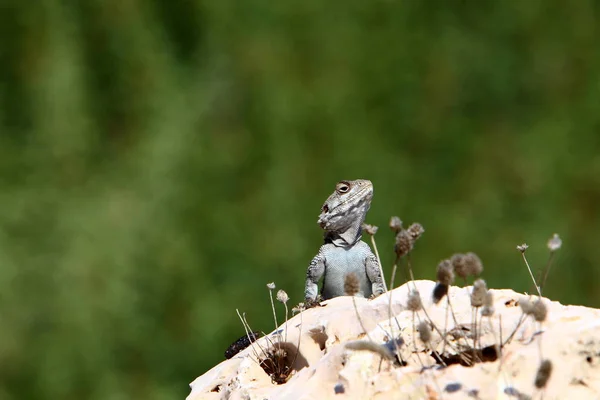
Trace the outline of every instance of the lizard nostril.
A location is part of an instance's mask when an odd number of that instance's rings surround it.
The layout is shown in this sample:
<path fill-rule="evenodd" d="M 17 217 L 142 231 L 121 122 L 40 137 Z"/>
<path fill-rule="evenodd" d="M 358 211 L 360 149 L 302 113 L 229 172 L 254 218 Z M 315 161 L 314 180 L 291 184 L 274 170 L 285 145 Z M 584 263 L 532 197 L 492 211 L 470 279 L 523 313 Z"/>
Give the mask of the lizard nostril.
<path fill-rule="evenodd" d="M 328 213 L 329 212 L 329 208 L 328 205 L 324 204 L 326 205 L 323 205 L 322 210 L 324 213 Z"/>

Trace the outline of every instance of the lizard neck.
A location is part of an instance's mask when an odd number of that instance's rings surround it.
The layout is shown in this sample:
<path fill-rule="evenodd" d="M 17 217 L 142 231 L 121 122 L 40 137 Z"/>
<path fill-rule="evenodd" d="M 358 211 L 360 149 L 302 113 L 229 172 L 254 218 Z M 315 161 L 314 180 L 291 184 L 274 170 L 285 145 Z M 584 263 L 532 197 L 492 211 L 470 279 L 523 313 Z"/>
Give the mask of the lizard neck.
<path fill-rule="evenodd" d="M 351 247 L 359 241 L 361 240 L 362 234 L 362 230 L 361 226 L 363 222 L 362 219 L 356 221 L 349 227 L 345 231 L 341 232 L 327 231 L 325 233 L 325 243 L 331 243 L 337 247 Z"/>

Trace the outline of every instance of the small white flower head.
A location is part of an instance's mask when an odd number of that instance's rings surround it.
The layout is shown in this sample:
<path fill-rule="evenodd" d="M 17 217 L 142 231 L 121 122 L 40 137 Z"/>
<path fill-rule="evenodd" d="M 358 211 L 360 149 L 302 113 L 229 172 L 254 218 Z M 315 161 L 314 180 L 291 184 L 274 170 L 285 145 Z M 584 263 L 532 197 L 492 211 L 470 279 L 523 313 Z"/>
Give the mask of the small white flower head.
<path fill-rule="evenodd" d="M 294 314 L 299 313 L 305 310 L 305 307 L 304 303 L 299 303 L 297 306 L 292 308 L 292 313 Z"/>
<path fill-rule="evenodd" d="M 422 304 L 419 292 L 416 290 L 411 290 L 408 296 L 407 303 L 407 309 L 414 312 L 418 311 L 422 309 Z"/>
<path fill-rule="evenodd" d="M 481 315 L 483 316 L 490 317 L 494 314 L 495 311 L 494 306 L 494 301 L 493 294 L 492 292 L 488 290 L 485 295 L 484 300 L 483 306 L 481 311 Z"/>
<path fill-rule="evenodd" d="M 274 290 L 276 287 L 275 283 L 273 282 L 267 284 L 267 288 L 270 290 Z"/>
<path fill-rule="evenodd" d="M 471 294 L 471 305 L 474 307 L 481 307 L 484 303 L 486 294 L 488 291 L 486 283 L 483 279 L 478 279 L 473 283 L 473 288 Z"/>
<path fill-rule="evenodd" d="M 519 245 L 516 247 L 518 251 L 521 251 L 519 252 L 523 253 L 527 250 L 529 246 L 526 243 L 522 243 L 524 244 Z"/>
<path fill-rule="evenodd" d="M 423 322 L 420 322 L 417 328 L 418 334 L 419 332 L 419 337 L 423 343 L 429 343 L 431 340 L 431 329 L 429 325 L 430 324 L 425 321 L 421 321 Z"/>
<path fill-rule="evenodd" d="M 550 252 L 554 252 L 560 249 L 562 245 L 562 241 L 559 236 L 559 235 L 555 233 L 547 242 L 547 246 L 550 251 Z"/>
<path fill-rule="evenodd" d="M 407 229 L 410 234 L 410 235 L 413 240 L 413 242 L 420 238 L 421 236 L 425 231 L 423 227 L 420 223 L 414 223 L 410 225 L 408 229 Z"/>
<path fill-rule="evenodd" d="M 533 305 L 532 310 L 532 316 L 533 314 L 535 320 L 539 322 L 541 322 L 545 321 L 548 311 L 546 306 L 543 302 L 542 299 L 538 299 Z"/>
<path fill-rule="evenodd" d="M 378 227 L 374 225 L 366 224 L 362 224 L 362 228 L 367 234 L 372 236 L 376 234 L 378 230 Z"/>
<path fill-rule="evenodd" d="M 400 232 L 403 228 L 402 226 L 402 222 L 399 217 L 395 216 L 392 216 L 390 220 L 389 225 L 392 231 L 393 231 L 396 233 Z"/>
<path fill-rule="evenodd" d="M 287 293 L 283 290 L 279 290 L 277 293 L 276 297 L 278 301 L 279 301 L 282 303 L 287 303 L 287 302 L 289 299 L 289 297 Z"/>

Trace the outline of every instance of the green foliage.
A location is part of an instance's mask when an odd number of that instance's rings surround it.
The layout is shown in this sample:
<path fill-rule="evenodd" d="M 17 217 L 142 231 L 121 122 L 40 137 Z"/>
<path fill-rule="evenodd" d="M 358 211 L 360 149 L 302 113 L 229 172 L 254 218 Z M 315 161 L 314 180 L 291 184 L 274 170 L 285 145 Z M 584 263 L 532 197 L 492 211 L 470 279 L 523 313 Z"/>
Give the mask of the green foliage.
<path fill-rule="evenodd" d="M 527 241 L 529 261 L 540 269 L 547 258 L 546 241 L 555 231 L 565 240 L 543 293 L 562 302 L 600 306 L 597 231 L 600 221 L 600 59 L 597 30 L 599 8 L 593 1 L 421 1 L 275 2 L 260 0 L 206 2 L 154 0 L 27 3 L 7 0 L 0 11 L 0 317 L 0 397 L 4 399 L 149 399 L 184 398 L 191 380 L 221 360 L 226 346 L 243 333 L 234 309 L 246 311 L 253 329 L 271 330 L 266 282 L 274 281 L 291 295 L 291 303 L 301 301 L 306 267 L 320 244 L 321 234 L 315 222 L 321 204 L 339 179 L 369 178 L 375 183 L 375 198 L 367 222 L 383 227 L 376 238 L 389 277 L 394 236 L 385 228 L 391 215 L 422 223 L 426 230 L 413 255 L 416 278 L 433 278 L 438 261 L 456 252 L 475 251 L 482 257 L 489 286 L 530 290 L 528 275 L 514 246 Z"/>

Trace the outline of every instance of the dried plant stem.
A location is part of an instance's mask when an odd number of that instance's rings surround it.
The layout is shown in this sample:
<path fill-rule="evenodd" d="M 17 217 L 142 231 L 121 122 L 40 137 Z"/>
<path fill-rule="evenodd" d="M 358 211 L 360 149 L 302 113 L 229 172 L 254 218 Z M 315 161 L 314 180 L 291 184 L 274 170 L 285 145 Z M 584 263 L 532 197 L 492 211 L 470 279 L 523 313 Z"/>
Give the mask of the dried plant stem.
<path fill-rule="evenodd" d="M 373 342 L 373 341 L 365 327 L 359 313 L 356 305 L 355 296 L 352 296 L 352 300 L 356 315 L 360 325 L 369 340 L 369 341 Z"/>
<path fill-rule="evenodd" d="M 241 321 L 244 328 L 247 336 L 250 343 L 250 345 L 258 363 L 260 363 L 260 357 L 254 346 L 256 340 L 252 340 L 250 333 L 252 331 L 249 325 L 246 320 L 245 316 L 245 312 L 242 316 L 237 308 L 236 312 Z M 265 351 L 262 347 L 263 346 L 258 345 L 259 348 L 263 354 L 263 357 L 267 358 L 267 355 Z"/>
<path fill-rule="evenodd" d="M 407 256 L 407 267 L 409 274 L 410 280 L 414 282 L 415 281 L 412 269 L 411 262 L 411 253 L 408 253 Z"/>
<path fill-rule="evenodd" d="M 535 279 L 533 274 L 526 257 L 524 252 L 521 252 L 522 256 L 523 259 L 525 263 L 530 274 L 531 278 L 538 293 L 541 298 L 541 292 L 540 288 L 537 283 Z"/>
<path fill-rule="evenodd" d="M 398 346 L 392 322 L 392 301 L 393 287 L 397 266 L 395 263 L 392 270 L 391 282 L 390 280 L 390 286 L 391 290 L 389 291 L 388 314 L 390 330 L 390 335 L 395 347 L 396 353 L 403 364 L 402 355 L 401 357 L 399 346 Z M 394 318 L 398 324 L 399 324 L 396 318 Z M 381 363 L 380 366 L 381 368 Z"/>
<path fill-rule="evenodd" d="M 414 311 L 413 310 L 412 323 L 412 336 L 414 351 L 417 356 L 417 357 L 422 368 L 424 367 L 424 364 L 417 349 L 416 342 L 416 331 L 415 316 L 416 312 Z"/>
<path fill-rule="evenodd" d="M 476 354 L 477 346 L 476 342 L 477 334 L 477 326 L 476 328 L 477 315 L 476 308 L 472 306 L 471 320 L 472 332 L 472 342 L 473 340 L 472 354 L 474 361 L 477 357 Z"/>
<path fill-rule="evenodd" d="M 525 320 L 526 315 L 524 314 L 526 313 L 522 313 L 516 326 L 513 331 L 509 336 L 504 343 L 501 343 L 501 347 L 504 347 L 505 345 L 510 343 L 513 337 L 516 333 Z"/>
<path fill-rule="evenodd" d="M 269 292 L 272 309 L 274 320 L 275 326 L 275 330 L 277 330 L 278 326 L 276 315 L 273 298 L 272 294 L 272 290 L 270 289 L 269 288 Z"/>
<path fill-rule="evenodd" d="M 446 343 L 447 341 L 448 346 L 452 347 L 457 353 L 459 353 L 458 349 L 457 349 L 452 345 L 448 342 L 445 336 L 439 329 L 430 317 L 427 312 L 424 306 L 423 307 L 422 309 L 428 321 L 430 322 L 434 329 L 440 336 Z"/>
<path fill-rule="evenodd" d="M 395 276 L 396 276 L 398 261 L 399 263 L 399 259 L 396 255 L 396 259 L 395 262 L 393 266 L 392 273 L 390 280 L 390 286 L 389 284 L 390 290 L 392 290 L 394 289 Z"/>
<path fill-rule="evenodd" d="M 376 244 L 375 240 L 374 235 L 370 235 L 371 237 L 371 241 L 378 263 L 380 274 L 382 278 L 382 282 L 384 287 L 384 291 L 388 291 L 388 289 L 386 286 L 382 265 L 379 254 Z"/>
<path fill-rule="evenodd" d="M 540 288 L 539 293 L 541 298 L 541 293 L 545 284 L 549 271 L 553 261 L 555 252 L 550 252 L 550 255 L 547 263 L 540 277 Z"/>
<path fill-rule="evenodd" d="M 287 342 L 287 338 L 288 320 L 288 308 L 286 303 L 284 301 L 285 313 L 285 337 L 284 341 Z"/>
<path fill-rule="evenodd" d="M 451 314 L 453 318 L 455 328 L 456 327 L 460 326 L 459 325 L 456 318 L 450 298 L 450 290 L 452 286 L 450 284 L 448 287 L 448 292 L 446 295 L 447 302 L 446 315 L 444 332 L 444 339 L 446 336 L 448 331 L 447 327 L 448 315 L 448 309 L 450 309 Z M 445 339 L 443 344 L 442 351 L 442 355 L 445 351 L 446 344 L 446 340 Z"/>
<path fill-rule="evenodd" d="M 442 334 L 437 327 L 433 322 L 427 313 L 424 307 L 422 309 L 427 317 L 427 318 L 430 323 L 442 338 L 445 342 L 445 338 L 442 335 Z M 440 356 L 438 352 L 433 349 L 433 347 L 429 346 L 430 347 L 433 354 L 434 354 L 444 367 L 446 367 L 447 366 Z M 417 313 L 417 318 L 419 321 L 421 324 L 421 320 L 418 314 Z M 413 323 L 414 325 L 414 320 Z M 458 355 L 458 350 L 457 353 Z"/>

